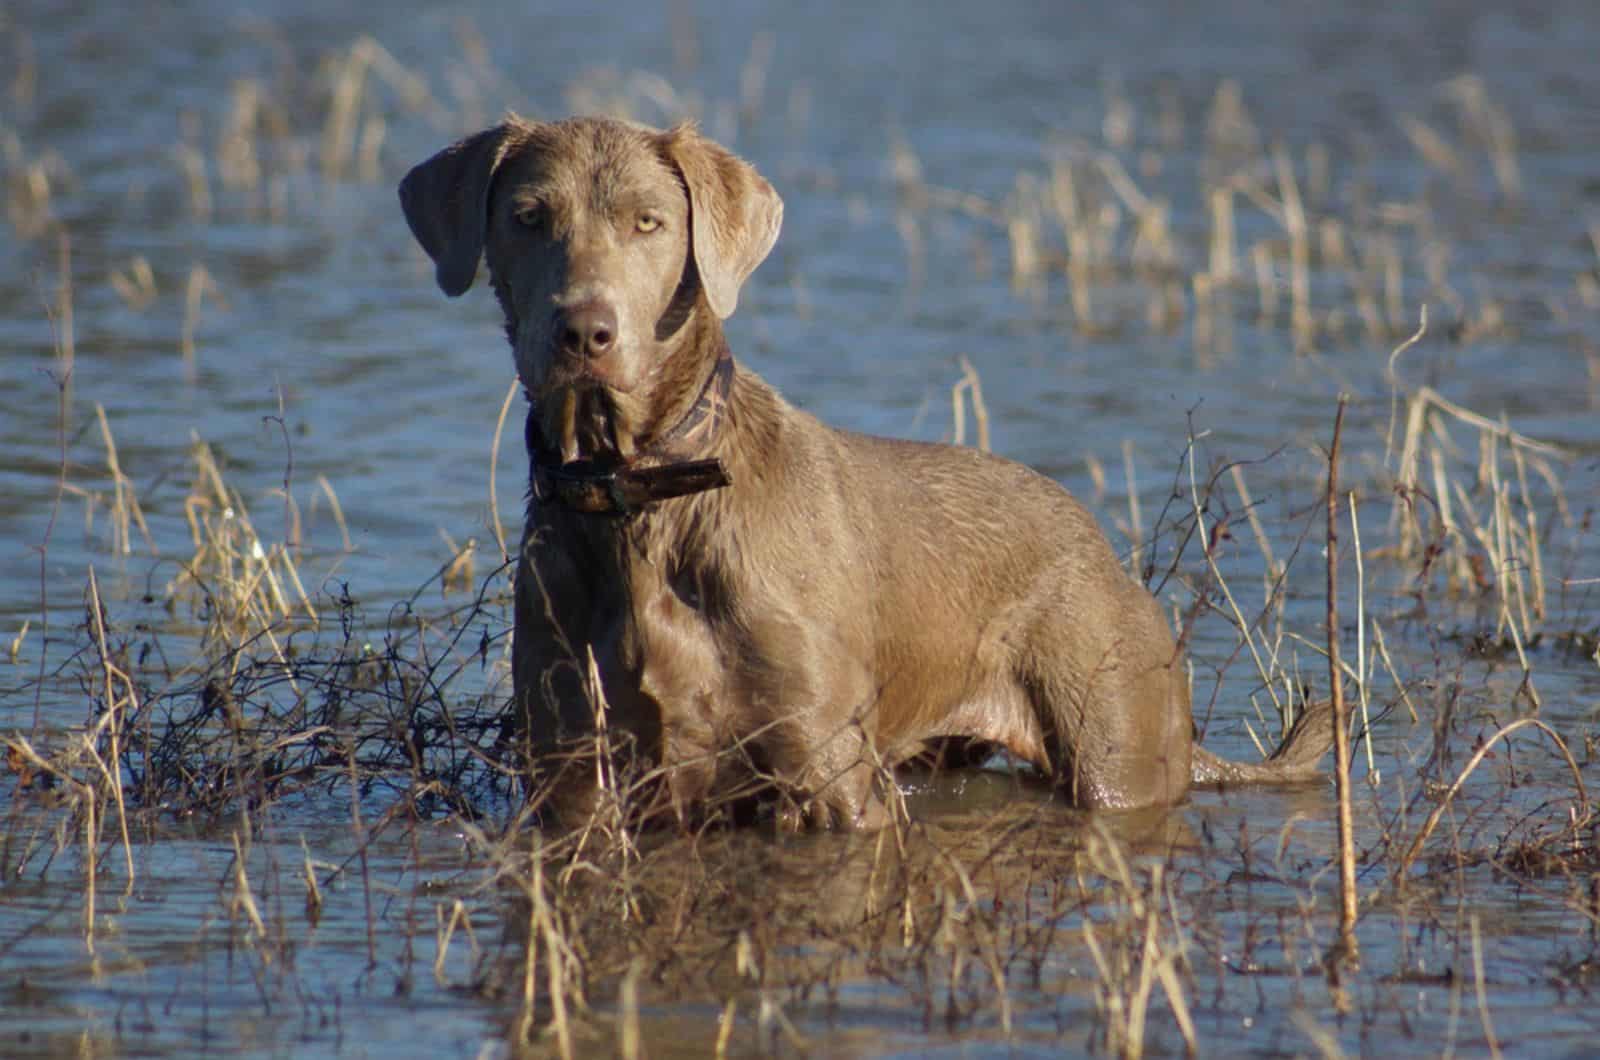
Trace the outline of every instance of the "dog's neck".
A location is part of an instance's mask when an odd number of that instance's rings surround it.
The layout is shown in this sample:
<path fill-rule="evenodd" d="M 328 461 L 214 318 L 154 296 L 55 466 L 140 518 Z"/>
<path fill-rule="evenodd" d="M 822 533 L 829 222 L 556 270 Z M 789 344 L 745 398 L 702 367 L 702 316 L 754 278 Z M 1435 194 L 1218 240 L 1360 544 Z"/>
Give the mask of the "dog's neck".
<path fill-rule="evenodd" d="M 719 324 L 713 317 L 701 341 L 717 351 L 709 371 L 696 387 L 662 403 L 671 411 L 661 417 L 645 445 L 626 458 L 615 455 L 598 458 L 566 460 L 558 449 L 545 443 L 541 412 L 531 401 L 525 431 L 534 496 L 541 502 L 557 504 L 587 514 L 629 516 L 652 507 L 656 502 L 724 487 L 731 482 L 720 459 L 707 458 L 722 426 L 733 385 L 735 365 Z"/>

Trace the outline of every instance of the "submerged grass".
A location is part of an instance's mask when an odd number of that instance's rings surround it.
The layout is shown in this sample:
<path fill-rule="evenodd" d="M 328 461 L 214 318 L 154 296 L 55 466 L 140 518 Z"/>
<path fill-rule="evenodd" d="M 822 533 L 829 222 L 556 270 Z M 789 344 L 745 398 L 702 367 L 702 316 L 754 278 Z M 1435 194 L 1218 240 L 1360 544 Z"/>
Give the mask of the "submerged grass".
<path fill-rule="evenodd" d="M 187 833 L 227 839 L 214 925 L 197 928 L 197 946 L 239 947 L 267 1007 L 295 989 L 295 940 L 352 881 L 360 885 L 368 969 L 379 965 L 380 894 L 367 855 L 386 836 L 412 843 L 411 869 L 427 872 L 418 836 L 442 823 L 462 837 L 463 859 L 440 889 L 412 888 L 403 951 L 432 945 L 431 973 L 443 989 L 496 1000 L 514 1053 L 667 1052 L 648 1032 L 668 1012 L 692 1013 L 694 1053 L 829 1051 L 858 1028 L 925 1041 L 1035 1041 L 1126 1056 L 1226 1049 L 1241 990 L 1255 990 L 1260 1018 L 1280 1021 L 1279 1046 L 1334 1052 L 1364 1040 L 1353 1027 L 1414 1018 L 1386 984 L 1423 984 L 1477 1010 L 1484 1048 L 1495 1049 L 1496 969 L 1485 957 L 1484 895 L 1497 885 L 1537 892 L 1587 939 L 1543 971 L 1584 988 L 1600 958 L 1600 848 L 1584 778 L 1600 740 L 1541 721 L 1535 669 L 1544 651 L 1596 654 L 1600 622 L 1567 597 L 1594 579 L 1592 513 L 1571 503 L 1561 481 L 1569 454 L 1402 378 L 1403 356 L 1429 333 L 1413 323 L 1406 278 L 1420 270 L 1456 341 L 1471 342 L 1503 326 L 1492 293 L 1469 303 L 1444 276 L 1439 238 L 1405 202 L 1340 214 L 1328 148 L 1265 145 L 1236 84 L 1222 84 L 1207 115 L 1194 176 L 1208 230 L 1180 231 L 1164 191 L 1185 135 L 1180 114 L 1163 110 L 1155 143 L 1139 146 L 1135 105 L 1112 91 L 1101 145 L 1065 143 L 1044 174 L 1022 173 L 1006 203 L 926 183 L 909 145 L 891 145 L 899 229 L 918 277 L 930 218 L 954 215 L 1003 239 L 1016 290 L 1059 299 L 1067 326 L 1083 336 L 1191 326 L 1198 357 L 1222 356 L 1247 317 L 1303 358 L 1341 340 L 1388 346 L 1389 424 L 1368 413 L 1345 429 L 1346 487 L 1324 486 L 1325 458 L 1279 451 L 1249 462 L 1209 460 L 1206 432 L 1194 425 L 1152 522 L 1131 444 L 1121 449 L 1130 571 L 1166 600 L 1194 657 L 1198 725 L 1221 725 L 1218 703 L 1255 703 L 1260 747 L 1336 674 L 1349 683 L 1366 792 L 1356 792 L 1350 864 L 1356 930 L 1399 937 L 1360 967 L 1323 960 L 1336 943 L 1333 826 L 1323 791 L 1267 798 L 1283 821 L 1265 834 L 1223 796 L 1181 813 L 1084 815 L 1060 807 L 1026 778 L 1006 773 L 885 775 L 892 824 L 873 836 L 779 835 L 766 828 L 640 829 L 635 811 L 650 778 L 601 770 L 605 795 L 588 827 L 558 837 L 538 830 L 511 757 L 498 744 L 509 648 L 507 536 L 490 497 L 500 566 L 479 573 L 476 542 L 450 539 L 434 577 L 377 617 L 335 575 L 351 541 L 331 482 L 296 492 L 289 450 L 281 486 L 241 485 L 203 439 L 192 437 L 181 491 L 141 497 L 122 467 L 107 410 L 94 406 L 103 475 L 68 464 L 65 431 L 75 350 L 70 239 L 54 216 L 68 164 L 8 140 L 7 214 L 21 239 L 57 238 L 61 283 L 52 303 L 63 436 L 57 507 L 76 504 L 113 557 L 148 551 L 170 575 L 143 599 L 107 599 L 92 568 L 67 633 L 58 596 L 41 592 L 38 640 L 24 624 L 9 645 L 13 662 L 40 661 L 13 696 L 71 687 L 87 708 L 75 727 L 39 717 L 7 727 L 0 877 L 52 881 L 81 912 L 84 949 L 100 948 L 107 890 L 132 894 L 145 850 Z M 314 103 L 242 81 L 210 154 L 190 135 L 174 156 L 196 218 L 215 216 L 211 173 L 250 210 L 279 218 L 291 180 L 375 180 L 394 107 L 460 132 L 504 82 L 468 33 L 448 100 L 368 37 L 323 64 Z M 1477 151 L 1507 202 L 1521 195 L 1513 129 L 1479 81 L 1453 82 L 1461 143 L 1418 117 L 1404 130 L 1430 167 L 1468 183 Z M 703 109 L 725 123 L 760 105 L 770 44 L 753 47 L 738 108 L 707 108 L 658 79 L 589 77 L 573 89 L 584 105 L 657 119 Z M 1354 591 L 1329 595 L 1325 629 L 1289 605 L 1325 570 L 1312 529 L 1319 514 L 1349 538 Z M 348 840 L 285 865 L 260 851 L 295 815 L 348 822 Z M 990 446 L 990 415 L 977 369 L 964 359 L 951 393 L 954 440 Z M 188 269 L 178 349 L 192 370 L 201 310 L 226 298 L 202 263 Z M 109 277 L 130 309 L 158 297 L 154 269 L 139 257 Z M 1271 476 L 1289 499 L 1276 519 L 1252 492 L 1249 478 Z M 144 516 L 181 510 L 187 540 L 158 540 Z M 264 533 L 246 497 L 284 508 L 282 539 Z M 595 680 L 597 767 L 613 758 Z M 318 549 L 301 515 L 328 507 Z M 47 665 L 46 635 L 71 646 Z M 1387 524 L 1359 521 L 1388 499 Z"/>
<path fill-rule="evenodd" d="M 569 1057 L 604 1048 L 641 1056 L 642 1014 L 679 1006 L 721 1013 L 701 1025 L 706 1050 L 814 1050 L 865 1011 L 895 1010 L 917 1034 L 966 1039 L 1045 1038 L 1118 1055 L 1204 1050 L 1218 1010 L 1219 971 L 1292 978 L 1313 1041 L 1329 1026 L 1314 1013 L 1359 1009 L 1363 976 L 1414 975 L 1413 967 L 1324 973 L 1320 957 L 1334 943 L 1331 834 L 1320 794 L 1307 838 L 1286 830 L 1269 867 L 1257 867 L 1254 840 L 1192 834 L 1179 815 L 1092 816 L 1067 811 L 1017 777 L 983 809 L 924 814 L 898 792 L 965 783 L 954 775 L 897 778 L 891 827 L 873 836 L 775 837 L 767 830 L 640 831 L 630 809 L 649 777 L 613 776 L 591 826 L 560 838 L 532 828 L 513 765 L 498 749 L 508 623 L 505 571 L 491 571 L 471 598 L 449 606 L 430 593 L 460 579 L 464 550 L 452 548 L 431 582 L 374 622 L 347 590 L 319 602 L 304 592 L 301 566 L 338 556 L 308 553 L 292 518 L 287 541 L 265 540 L 214 452 L 196 440 L 181 504 L 192 535 L 154 606 L 169 617 L 153 625 L 120 616 L 89 572 L 77 650 L 51 679 L 76 681 L 91 710 L 81 728 L 14 730 L 6 736 L 11 801 L 0 836 L 0 871 L 70 881 L 81 901 L 84 947 L 94 952 L 107 888 L 127 893 L 137 880 L 138 850 L 185 826 L 228 837 L 235 854 L 219 912 L 232 939 L 275 968 L 294 929 L 283 898 L 299 879 L 306 918 L 315 923 L 330 885 L 359 873 L 371 838 L 449 821 L 464 837 L 473 887 L 434 900 L 434 973 L 444 985 L 514 1007 L 508 1042 Z M 1496 661 L 1502 628 L 1533 644 L 1546 564 L 1525 564 L 1521 590 L 1433 576 L 1440 556 L 1406 543 L 1441 537 L 1531 549 L 1532 536 L 1495 527 L 1537 525 L 1536 497 L 1486 473 L 1476 484 L 1446 482 L 1457 497 L 1490 496 L 1490 503 L 1457 506 L 1454 524 L 1398 522 L 1384 550 L 1367 546 L 1361 567 L 1413 571 L 1402 606 L 1424 606 L 1437 594 L 1480 594 L 1491 603 L 1480 631 L 1441 644 L 1430 672 L 1386 649 L 1335 659 L 1364 709 L 1354 734 L 1391 772 L 1370 768 L 1355 855 L 1363 922 L 1422 921 L 1474 954 L 1474 995 L 1488 1030 L 1495 978 L 1484 979 L 1474 866 L 1538 888 L 1565 879 L 1572 914 L 1584 925 L 1600 924 L 1587 882 L 1600 868 L 1582 766 L 1554 727 L 1528 715 L 1531 653 L 1516 657 L 1517 684 L 1501 692 L 1471 675 Z M 1216 671 L 1288 711 L 1318 682 L 1297 654 L 1325 655 L 1313 631 L 1297 632 L 1286 604 L 1302 551 L 1274 554 L 1237 464 L 1199 474 L 1193 438 L 1168 505 L 1141 546 L 1148 579 L 1191 600 L 1178 617 L 1186 636 L 1220 616 L 1233 630 L 1251 677 L 1224 661 Z M 253 877 L 251 847 L 268 817 L 335 813 L 345 805 L 356 856 L 304 853 L 303 871 Z M 1256 526 L 1262 599 L 1248 610 L 1228 584 L 1226 526 Z M 1540 781 L 1541 804 L 1521 794 L 1535 730 L 1566 760 L 1571 789 Z M 133 497 L 114 469 L 99 493 L 115 529 Z M 982 411 L 981 383 L 969 365 L 952 393 Z M 1254 890 L 1276 919 L 1267 937 L 1251 917 Z M 1387 646 L 1378 617 L 1363 608 L 1355 622 Z M 1503 440 L 1506 425 L 1484 420 L 1476 428 Z M 1314 981 L 1328 985 L 1322 1002 L 1302 992 Z M 1516 465 L 1513 445 L 1485 450 Z M 168 639 L 193 653 L 175 662 Z M 1453 927 L 1450 906 L 1470 911 Z"/>

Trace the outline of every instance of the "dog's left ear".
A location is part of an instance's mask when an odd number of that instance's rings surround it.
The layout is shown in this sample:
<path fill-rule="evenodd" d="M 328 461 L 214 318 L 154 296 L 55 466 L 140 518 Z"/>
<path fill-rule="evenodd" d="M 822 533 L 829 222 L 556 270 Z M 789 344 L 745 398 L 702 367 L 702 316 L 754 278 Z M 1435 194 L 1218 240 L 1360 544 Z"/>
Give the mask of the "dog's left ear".
<path fill-rule="evenodd" d="M 438 286 L 450 297 L 459 296 L 471 287 L 484 246 L 488 217 L 488 196 L 494 173 L 513 147 L 527 137 L 528 127 L 514 119 L 457 142 L 410 170 L 398 187 L 403 212 L 416 239 L 434 261 Z"/>
<path fill-rule="evenodd" d="M 733 314 L 742 284 L 769 253 L 781 229 L 783 206 L 780 196 L 755 168 L 715 142 L 703 137 L 692 124 L 682 124 L 665 133 L 665 152 L 681 172 L 690 198 L 693 257 L 709 304 L 720 319 Z"/>

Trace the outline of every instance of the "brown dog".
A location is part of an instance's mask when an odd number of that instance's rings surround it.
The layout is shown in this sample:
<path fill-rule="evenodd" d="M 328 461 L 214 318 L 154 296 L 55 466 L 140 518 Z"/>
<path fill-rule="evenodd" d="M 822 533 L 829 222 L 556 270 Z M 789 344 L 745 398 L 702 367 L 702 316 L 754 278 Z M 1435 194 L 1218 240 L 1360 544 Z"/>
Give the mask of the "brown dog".
<path fill-rule="evenodd" d="M 538 123 L 514 118 L 452 146 L 410 171 L 399 189 L 405 214 L 448 296 L 463 294 L 485 256 L 530 408 L 531 493 L 516 578 L 513 726 L 559 817 L 582 817 L 597 793 L 596 726 L 633 740 L 635 760 L 653 764 L 680 819 L 753 779 L 782 794 L 785 821 L 852 827 L 881 823 L 875 776 L 943 738 L 995 743 L 1046 771 L 1072 802 L 1088 808 L 1176 804 L 1193 784 L 1310 780 L 1332 737 L 1329 724 L 1297 723 L 1273 758 L 1253 766 L 1225 761 L 1195 746 L 1183 662 L 1156 601 L 1123 570 L 1091 515 L 1058 484 L 1020 465 L 973 449 L 890 440 L 833 430 L 791 405 L 728 354 L 721 323 L 780 232 L 782 200 L 752 167 L 686 125 L 664 131 L 604 119 Z M 606 708 L 597 712 L 585 680 L 592 651 Z"/>

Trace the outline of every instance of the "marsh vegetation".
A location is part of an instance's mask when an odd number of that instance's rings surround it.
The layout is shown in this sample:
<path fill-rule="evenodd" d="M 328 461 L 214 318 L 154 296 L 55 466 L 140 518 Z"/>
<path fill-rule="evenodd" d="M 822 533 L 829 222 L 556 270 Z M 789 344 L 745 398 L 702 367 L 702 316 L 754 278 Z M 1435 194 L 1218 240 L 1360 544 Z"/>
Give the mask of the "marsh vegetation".
<path fill-rule="evenodd" d="M 1330 105 L 1302 123 L 1260 70 L 1091 72 L 1082 99 L 1034 98 L 1047 134 L 990 101 L 941 114 L 941 97 L 831 129 L 856 90 L 801 76 L 776 31 L 669 16 L 670 56 L 626 42 L 630 64 L 529 81 L 484 20 L 434 16 L 392 36 L 352 25 L 246 22 L 216 58 L 195 26 L 106 106 L 107 135 L 88 106 L 122 62 L 125 16 L 0 22 L 0 169 L 10 244 L 0 274 L 10 364 L 0 605 L 0 1051 L 16 1056 L 374 1051 L 631 1056 L 981 1052 L 1422 1054 L 1575 1051 L 1593 1040 L 1600 937 L 1600 848 L 1590 796 L 1600 700 L 1600 200 L 1578 172 L 1600 144 L 1561 90 L 1480 70 L 1382 86 L 1353 114 Z M 1337 960 L 1339 893 L 1332 789 L 1201 792 L 1172 813 L 1082 815 L 1006 764 L 888 776 L 893 826 L 868 835 L 632 828 L 627 777 L 586 829 L 546 835 L 496 740 L 509 683 L 509 564 L 522 506 L 521 409 L 490 305 L 441 308 L 391 192 L 407 163 L 510 106 L 667 120 L 691 116 L 762 164 L 790 200 L 789 226 L 736 325 L 734 347 L 801 403 L 839 424 L 994 447 L 1043 468 L 1091 502 L 1136 576 L 1168 607 L 1191 658 L 1197 721 L 1212 747 L 1242 757 L 1275 741 L 1285 707 L 1329 692 L 1328 451 L 1340 395 L 1347 395 L 1338 490 L 1337 666 L 1351 710 L 1357 960 Z M 1552 44 L 1551 63 L 1599 91 L 1586 67 Z"/>

